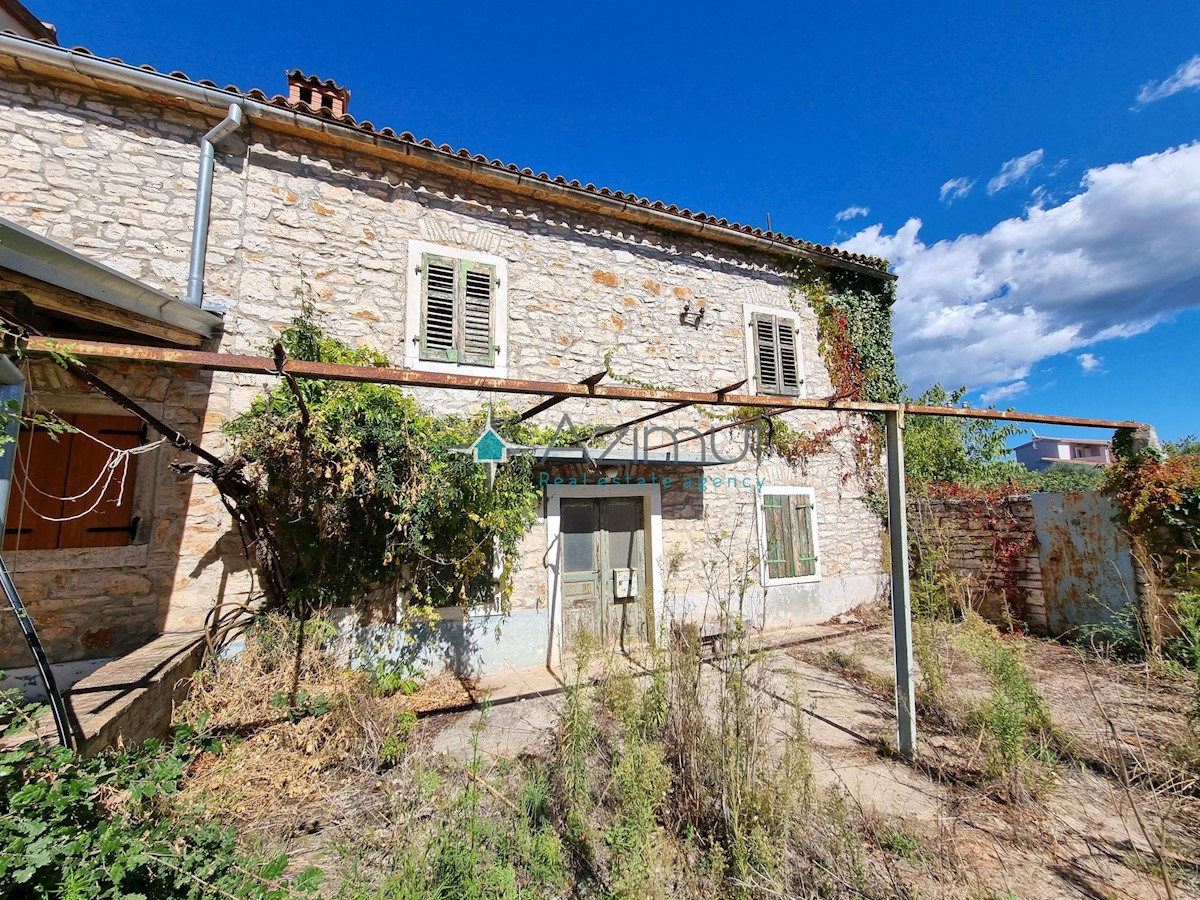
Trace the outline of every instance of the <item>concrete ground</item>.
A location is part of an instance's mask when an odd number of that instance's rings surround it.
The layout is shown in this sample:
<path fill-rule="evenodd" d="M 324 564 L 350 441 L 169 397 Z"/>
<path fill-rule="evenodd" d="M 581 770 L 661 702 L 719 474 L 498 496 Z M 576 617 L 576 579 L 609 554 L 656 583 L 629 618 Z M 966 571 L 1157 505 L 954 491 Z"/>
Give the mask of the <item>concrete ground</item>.
<path fill-rule="evenodd" d="M 481 751 L 494 757 L 514 757 L 543 750 L 553 738 L 560 717 L 564 692 L 572 673 L 540 667 L 531 669 L 511 670 L 483 677 L 474 683 L 472 693 L 483 708 L 472 711 L 457 711 L 442 715 L 435 712 L 424 716 L 434 731 L 431 745 L 435 752 L 444 752 L 458 759 L 468 758 L 474 750 L 476 737 Z M 814 625 L 764 631 L 754 643 L 760 649 L 783 652 L 792 647 L 824 641 L 861 630 L 861 625 Z"/>

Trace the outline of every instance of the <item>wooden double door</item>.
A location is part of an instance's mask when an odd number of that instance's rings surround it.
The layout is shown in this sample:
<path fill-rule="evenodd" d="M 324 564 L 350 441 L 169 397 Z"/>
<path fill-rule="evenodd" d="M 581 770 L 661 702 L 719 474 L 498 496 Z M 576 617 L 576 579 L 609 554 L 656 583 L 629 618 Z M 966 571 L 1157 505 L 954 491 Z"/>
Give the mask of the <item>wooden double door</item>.
<path fill-rule="evenodd" d="M 569 653 L 583 631 L 589 633 L 606 649 L 625 649 L 645 640 L 650 589 L 647 582 L 643 499 L 636 498 L 562 499 L 560 509 L 560 538 L 562 546 L 561 585 L 565 646 Z"/>

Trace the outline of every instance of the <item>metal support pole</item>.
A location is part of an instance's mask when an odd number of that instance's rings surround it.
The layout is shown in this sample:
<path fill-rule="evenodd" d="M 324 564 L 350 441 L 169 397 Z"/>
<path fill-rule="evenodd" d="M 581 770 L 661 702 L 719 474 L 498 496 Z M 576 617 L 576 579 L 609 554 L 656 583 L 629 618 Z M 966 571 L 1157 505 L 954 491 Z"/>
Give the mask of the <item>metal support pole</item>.
<path fill-rule="evenodd" d="M 903 438 L 903 413 L 898 411 L 885 412 L 887 447 L 888 498 L 891 571 L 891 601 L 893 621 L 898 739 L 898 748 L 901 755 L 910 760 L 914 759 L 916 740 L 915 699 L 913 676 L 913 660 L 905 481 Z"/>
<path fill-rule="evenodd" d="M 8 356 L 0 355 L 0 411 L 5 415 L 4 430 L 9 440 L 0 447 L 0 538 L 4 533 L 11 488 L 25 388 L 24 376 Z M 0 556 L 0 588 L 16 618 L 33 657 L 49 702 L 60 742 L 65 747 L 73 747 L 66 707 L 33 624 L 21 600 L 5 563 Z"/>

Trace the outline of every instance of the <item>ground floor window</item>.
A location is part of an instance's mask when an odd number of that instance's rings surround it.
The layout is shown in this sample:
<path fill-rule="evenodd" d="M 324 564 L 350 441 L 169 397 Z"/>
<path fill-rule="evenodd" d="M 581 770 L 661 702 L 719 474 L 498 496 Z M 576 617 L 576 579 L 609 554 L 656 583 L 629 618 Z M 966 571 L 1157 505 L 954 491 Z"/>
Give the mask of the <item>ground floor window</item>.
<path fill-rule="evenodd" d="M 138 455 L 114 452 L 136 448 L 144 441 L 142 423 L 133 417 L 117 415 L 65 414 L 58 417 L 77 430 L 72 433 L 54 434 L 42 427 L 22 428 L 18 441 L 3 546 L 4 551 L 72 548 L 125 547 L 133 541 L 138 524 L 134 511 L 134 492 Z"/>
<path fill-rule="evenodd" d="M 760 529 L 765 580 L 767 584 L 803 580 L 814 580 L 819 577 L 819 563 L 814 512 L 814 492 L 810 488 L 764 486 L 760 495 Z"/>

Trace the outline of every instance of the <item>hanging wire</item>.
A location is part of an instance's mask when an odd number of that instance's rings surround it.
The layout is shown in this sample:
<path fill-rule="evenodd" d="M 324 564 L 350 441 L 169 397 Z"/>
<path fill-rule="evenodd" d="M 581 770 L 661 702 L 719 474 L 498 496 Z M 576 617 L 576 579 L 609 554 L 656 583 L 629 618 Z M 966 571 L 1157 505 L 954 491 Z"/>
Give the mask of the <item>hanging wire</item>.
<path fill-rule="evenodd" d="M 22 513 L 18 520 L 18 529 L 23 523 L 24 510 L 28 509 L 32 514 L 45 521 L 60 523 L 79 520 L 93 514 L 105 500 L 120 468 L 117 496 L 114 501 L 118 507 L 122 504 L 127 484 L 130 458 L 156 449 L 167 442 L 166 438 L 132 448 L 118 448 L 85 431 L 76 429 L 72 434 L 81 435 L 109 450 L 109 456 L 94 481 L 81 493 L 70 496 L 60 496 L 43 490 L 34 484 L 30 475 L 28 458 L 18 453 L 17 461 L 22 479 Z M 65 503 L 74 503 L 92 494 L 100 484 L 104 484 L 96 497 L 86 510 L 74 515 L 59 517 L 51 516 L 38 510 L 28 501 L 29 489 L 50 500 Z M 52 417 L 66 425 L 70 425 L 50 410 L 42 414 Z"/>

